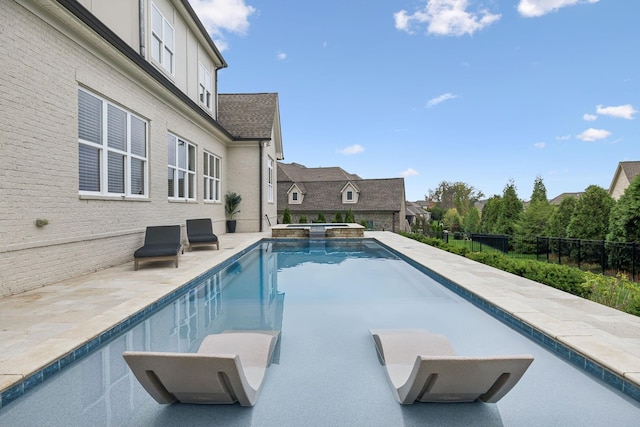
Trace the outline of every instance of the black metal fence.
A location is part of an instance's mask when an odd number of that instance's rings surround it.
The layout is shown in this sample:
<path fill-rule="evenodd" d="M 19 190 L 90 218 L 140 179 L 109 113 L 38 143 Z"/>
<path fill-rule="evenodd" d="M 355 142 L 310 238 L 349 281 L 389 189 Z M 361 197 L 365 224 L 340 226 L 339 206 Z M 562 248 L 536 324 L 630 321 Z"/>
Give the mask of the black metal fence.
<path fill-rule="evenodd" d="M 579 239 L 545 237 L 541 236 L 527 238 L 504 235 L 483 234 L 473 233 L 468 234 L 456 233 L 443 233 L 439 237 L 448 242 L 459 240 L 464 240 L 468 248 L 474 252 L 491 251 L 499 251 L 515 258 L 529 259 L 572 266 L 591 272 L 609 275 L 621 273 L 626 275 L 634 281 L 640 280 L 638 269 L 640 265 L 640 243 L 636 242 L 629 243 Z"/>

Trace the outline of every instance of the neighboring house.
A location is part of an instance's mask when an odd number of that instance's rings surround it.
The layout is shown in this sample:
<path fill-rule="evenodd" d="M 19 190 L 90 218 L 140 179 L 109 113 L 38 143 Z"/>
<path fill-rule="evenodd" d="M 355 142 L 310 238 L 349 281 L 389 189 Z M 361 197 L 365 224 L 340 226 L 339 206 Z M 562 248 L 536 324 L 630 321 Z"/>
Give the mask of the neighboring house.
<path fill-rule="evenodd" d="M 281 222 L 285 208 L 289 209 L 293 223 L 298 223 L 301 217 L 306 218 L 309 223 L 315 221 L 321 212 L 328 222 L 332 222 L 339 211 L 344 219 L 346 212 L 351 210 L 357 223 L 366 222 L 371 229 L 399 232 L 407 230 L 404 182 L 404 178 L 376 179 L 362 179 L 357 175 L 351 174 L 338 167 L 318 168 L 310 168 L 294 163 L 288 164 L 278 162 L 278 216 Z"/>
<path fill-rule="evenodd" d="M 224 195 L 230 190 L 244 196 L 237 219 L 239 231 L 261 231 L 277 220 L 277 201 L 274 193 L 277 177 L 276 161 L 283 158 L 277 94 L 242 94 L 217 96 L 218 71 L 228 66 L 187 0 L 5 0 L 0 9 L 3 42 L 0 46 L 3 74 L 0 84 L 0 120 L 2 132 L 0 234 L 0 295 L 13 294 L 106 267 L 131 261 L 134 250 L 142 244 L 145 227 L 155 225 L 185 224 L 186 218 L 212 218 L 216 235 L 225 233 Z"/>
<path fill-rule="evenodd" d="M 431 217 L 431 213 L 426 210 L 429 202 L 423 201 L 418 201 L 412 202 L 408 201 L 405 203 L 406 209 L 406 217 L 409 225 L 413 225 L 417 220 L 418 218 L 422 218 L 426 221 L 429 221 Z"/>
<path fill-rule="evenodd" d="M 609 193 L 616 201 L 623 195 L 625 190 L 629 186 L 636 176 L 640 175 L 640 161 L 623 161 L 618 164 L 609 189 Z"/>

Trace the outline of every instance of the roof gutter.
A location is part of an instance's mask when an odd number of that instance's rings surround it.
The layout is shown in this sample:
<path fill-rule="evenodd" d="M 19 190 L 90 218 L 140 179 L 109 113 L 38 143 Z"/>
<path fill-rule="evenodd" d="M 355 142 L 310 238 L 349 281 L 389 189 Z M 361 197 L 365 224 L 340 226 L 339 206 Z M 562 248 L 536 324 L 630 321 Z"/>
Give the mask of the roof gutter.
<path fill-rule="evenodd" d="M 199 106 L 142 56 L 132 48 L 85 8 L 77 0 L 55 0 L 62 6 L 114 47 L 117 50 L 139 67 L 142 70 L 164 87 L 186 105 L 197 113 L 227 137 L 232 140 L 236 140 L 232 135 L 213 118 L 202 109 Z M 198 20 L 199 26 L 203 28 L 201 23 Z"/>

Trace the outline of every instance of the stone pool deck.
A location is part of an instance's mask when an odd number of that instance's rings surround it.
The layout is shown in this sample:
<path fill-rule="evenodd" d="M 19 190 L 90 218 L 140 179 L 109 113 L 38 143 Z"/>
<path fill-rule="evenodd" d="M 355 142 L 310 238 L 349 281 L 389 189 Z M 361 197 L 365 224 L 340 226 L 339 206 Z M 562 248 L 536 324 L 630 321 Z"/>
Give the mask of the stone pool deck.
<path fill-rule="evenodd" d="M 143 264 L 138 272 L 133 270 L 133 262 L 113 267 L 9 297 L 0 298 L 0 392 L 6 391 L 120 322 L 194 278 L 263 238 L 272 237 L 270 232 L 228 234 L 221 236 L 220 250 L 198 249 L 180 256 L 179 268 L 173 268 L 173 264 Z M 543 285 L 434 248 L 390 232 L 366 232 L 364 236 L 374 238 L 517 318 L 521 327 L 529 325 L 571 350 L 572 354 L 592 361 L 623 378 L 638 389 L 640 385 L 640 318 L 571 295 Z"/>

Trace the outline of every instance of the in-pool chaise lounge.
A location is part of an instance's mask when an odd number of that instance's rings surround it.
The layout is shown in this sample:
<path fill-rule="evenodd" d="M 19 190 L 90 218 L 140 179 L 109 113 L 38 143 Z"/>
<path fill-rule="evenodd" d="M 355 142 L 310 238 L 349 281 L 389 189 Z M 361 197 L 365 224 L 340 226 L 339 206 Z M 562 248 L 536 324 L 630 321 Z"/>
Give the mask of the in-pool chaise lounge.
<path fill-rule="evenodd" d="M 385 330 L 370 330 L 381 364 L 385 365 L 387 376 L 396 399 L 402 404 L 411 404 L 417 401 L 424 402 L 470 402 L 478 400 L 489 403 L 495 403 L 508 393 L 520 379 L 533 360 L 533 356 L 529 355 L 475 357 L 457 356 L 446 337 L 442 335 L 433 334 L 425 330 Z"/>
<path fill-rule="evenodd" d="M 158 403 L 165 404 L 176 402 L 202 404 L 232 404 L 236 402 L 243 406 L 254 406 L 259 395 L 264 377 L 279 336 L 279 331 L 230 331 L 205 337 L 196 353 L 174 353 L 127 351 L 123 353 L 123 357 L 142 386 Z"/>
<path fill-rule="evenodd" d="M 219 241 L 217 236 L 213 232 L 211 218 L 205 218 L 203 219 L 187 219 L 186 224 L 187 237 L 190 251 L 193 247 L 204 246 L 216 246 L 216 249 L 219 249 Z"/>
<path fill-rule="evenodd" d="M 138 270 L 140 261 L 151 261 L 174 260 L 176 269 L 178 266 L 178 257 L 180 252 L 183 251 L 180 237 L 181 233 L 179 225 L 172 225 L 168 226 L 151 226 L 146 228 L 144 244 L 134 252 L 134 270 Z"/>

